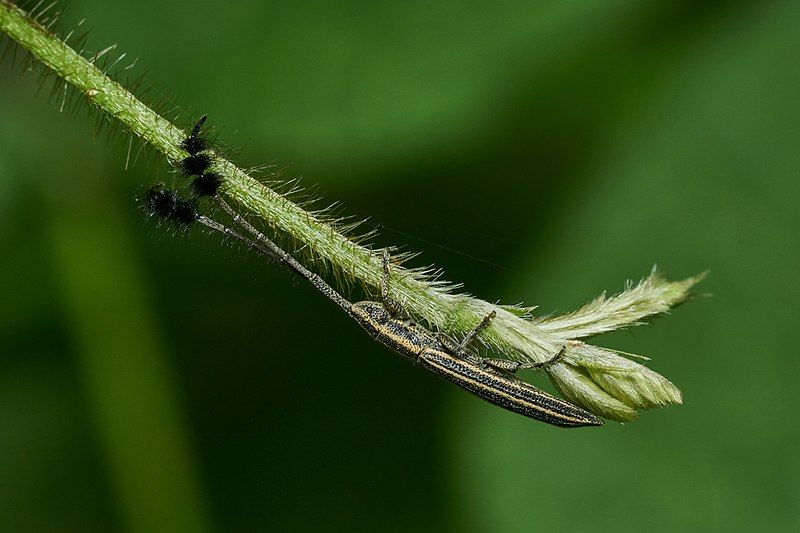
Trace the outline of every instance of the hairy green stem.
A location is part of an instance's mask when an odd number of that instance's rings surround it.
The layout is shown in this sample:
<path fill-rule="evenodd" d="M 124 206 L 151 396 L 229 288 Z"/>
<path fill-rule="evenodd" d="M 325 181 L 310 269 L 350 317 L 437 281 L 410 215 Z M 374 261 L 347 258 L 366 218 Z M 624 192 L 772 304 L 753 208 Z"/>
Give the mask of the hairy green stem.
<path fill-rule="evenodd" d="M 151 145 L 172 162 L 189 155 L 179 146 L 186 133 L 152 110 L 88 59 L 79 54 L 60 39 L 26 16 L 23 11 L 6 0 L 0 2 L 0 28 L 42 63 L 80 91 L 95 105 L 114 117 L 133 133 Z M 333 226 L 262 184 L 232 162 L 216 156 L 216 167 L 226 180 L 225 191 L 235 203 L 261 216 L 270 226 L 309 248 L 313 255 L 345 276 L 360 283 L 373 292 L 379 287 L 382 271 L 379 256 L 369 249 L 350 240 Z M 439 329 L 453 333 L 463 333 L 479 322 L 492 306 L 463 295 L 455 295 L 422 279 L 417 275 L 400 267 L 394 267 L 390 295 L 413 314 Z M 493 325 L 496 330 L 509 329 L 512 335 L 525 334 L 538 346 L 533 354 L 502 341 L 508 335 L 486 335 L 488 342 L 504 353 L 525 360 L 544 361 L 557 352 L 562 342 L 527 323 L 517 324 L 517 328 L 509 327 L 508 322 L 523 322 L 506 311 L 498 309 L 500 315 Z"/>
<path fill-rule="evenodd" d="M 579 332 L 568 322 L 551 323 L 532 321 L 517 309 L 495 305 L 467 295 L 453 293 L 449 285 L 432 280 L 423 273 L 396 266 L 392 272 L 389 295 L 413 316 L 433 329 L 455 336 L 463 335 L 493 310 L 497 315 L 490 327 L 481 334 L 481 341 L 496 354 L 521 362 L 545 362 L 564 346 L 568 349 L 562 361 L 548 368 L 548 374 L 559 389 L 570 399 L 604 416 L 627 421 L 635 417 L 636 409 L 680 401 L 680 393 L 672 384 L 657 374 L 612 352 L 573 340 L 586 335 L 588 323 L 608 323 L 605 331 L 635 324 L 644 317 L 661 312 L 685 299 L 694 279 L 688 280 L 679 285 L 651 277 L 656 285 L 646 287 L 640 306 L 622 313 L 616 308 L 613 321 L 602 316 L 578 317 L 583 329 Z M 115 118 L 126 128 L 158 151 L 172 164 L 189 155 L 179 146 L 186 133 L 146 105 L 94 64 L 96 57 L 87 59 L 8 0 L 0 0 L 0 29 L 65 82 L 73 86 L 100 110 Z M 370 293 L 377 294 L 382 274 L 380 255 L 342 234 L 334 224 L 310 212 L 256 180 L 247 172 L 216 153 L 213 166 L 225 179 L 224 192 L 233 203 L 259 217 L 280 235 L 307 250 L 307 257 L 319 267 L 329 268 L 341 279 L 359 284 Z M 593 314 L 612 313 L 601 306 Z"/>

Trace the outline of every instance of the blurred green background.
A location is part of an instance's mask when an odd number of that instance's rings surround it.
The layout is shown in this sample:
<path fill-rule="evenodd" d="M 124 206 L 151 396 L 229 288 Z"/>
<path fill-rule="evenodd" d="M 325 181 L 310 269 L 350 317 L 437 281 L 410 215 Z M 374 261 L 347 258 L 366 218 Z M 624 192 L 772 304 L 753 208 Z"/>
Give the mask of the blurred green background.
<path fill-rule="evenodd" d="M 152 98 L 176 101 L 191 117 L 206 112 L 226 143 L 244 148 L 237 160 L 245 164 L 275 163 L 356 215 L 383 227 L 376 245 L 397 244 L 423 253 L 414 265 L 435 264 L 482 299 L 539 304 L 543 313 L 569 310 L 600 293 L 646 275 L 655 262 L 673 279 L 712 269 L 701 289 L 715 296 L 690 302 L 653 326 L 596 339 L 597 344 L 649 355 L 650 365 L 684 389 L 685 405 L 646 413 L 635 423 L 566 432 L 493 408 L 414 368 L 372 341 L 316 293 L 241 249 L 199 232 L 180 239 L 144 222 L 133 199 L 142 185 L 169 178 L 147 153 L 125 171 L 127 143 L 108 144 L 86 113 L 64 113 L 7 59 L 0 67 L 0 525 L 3 531 L 259 531 L 507 531 L 562 530 L 665 531 L 800 530 L 797 324 L 800 200 L 800 3 L 796 2 L 340 2 L 118 2 L 64 0 L 65 28 L 84 16 L 93 29 L 87 48 L 98 51 L 113 42 L 139 62 L 132 75 L 146 72 Z"/>

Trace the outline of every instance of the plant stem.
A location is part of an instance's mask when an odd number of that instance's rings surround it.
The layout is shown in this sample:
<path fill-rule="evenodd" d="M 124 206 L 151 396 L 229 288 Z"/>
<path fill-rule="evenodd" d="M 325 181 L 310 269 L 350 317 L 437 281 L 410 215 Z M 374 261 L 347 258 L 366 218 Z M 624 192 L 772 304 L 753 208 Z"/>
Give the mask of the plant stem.
<path fill-rule="evenodd" d="M 185 137 L 185 132 L 158 114 L 95 65 L 92 60 L 82 56 L 7 0 L 0 0 L 0 28 L 42 63 L 82 93 L 93 104 L 119 121 L 122 125 L 161 153 L 171 162 L 187 156 L 179 145 Z M 217 155 L 215 159 L 216 168 L 226 179 L 225 191 L 234 203 L 262 217 L 268 225 L 308 248 L 312 256 L 337 272 L 373 292 L 378 289 L 382 273 L 380 259 L 373 251 L 352 241 L 327 222 L 262 184 L 233 163 Z M 438 329 L 454 334 L 463 333 L 479 322 L 494 306 L 465 296 L 452 294 L 443 286 L 434 286 L 422 276 L 398 266 L 393 269 L 391 296 L 412 314 Z M 496 329 L 509 329 L 513 335 L 531 336 L 538 348 L 533 354 L 502 341 L 502 336 L 488 339 L 497 349 L 521 360 L 544 361 L 557 351 L 561 342 L 515 317 L 502 309 L 496 309 L 501 316 L 493 323 Z M 508 328 L 509 321 L 519 322 L 516 328 Z M 520 328 L 525 332 L 513 331 Z"/>
<path fill-rule="evenodd" d="M 696 278 L 672 284 L 659 278 L 645 288 L 635 307 L 621 309 L 608 304 L 582 310 L 583 314 L 555 324 L 529 320 L 517 309 L 495 305 L 467 295 L 453 293 L 451 285 L 432 279 L 423 272 L 393 266 L 388 295 L 412 316 L 432 329 L 456 337 L 465 334 L 491 312 L 497 313 L 490 327 L 481 333 L 481 341 L 496 355 L 525 363 L 540 363 L 551 359 L 564 346 L 567 351 L 560 362 L 547 369 L 549 375 L 559 389 L 572 400 L 604 416 L 624 420 L 635 418 L 636 409 L 680 401 L 680 391 L 663 377 L 614 353 L 573 340 L 581 336 L 572 323 L 584 323 L 584 334 L 602 328 L 590 324 L 606 324 L 605 331 L 639 323 L 644 317 L 663 312 L 685 299 Z M 107 75 L 95 62 L 107 49 L 88 59 L 8 0 L 0 0 L 0 29 L 60 78 L 77 89 L 91 103 L 159 152 L 172 165 L 189 155 L 179 146 L 187 134 L 160 115 Z M 380 255 L 350 239 L 337 228 L 336 224 L 308 211 L 258 181 L 245 171 L 218 154 L 213 154 L 214 168 L 226 180 L 223 191 L 232 203 L 258 217 L 280 236 L 306 249 L 306 257 L 320 269 L 329 267 L 340 281 L 359 285 L 372 294 L 377 294 L 383 276 Z M 633 301 L 625 298 L 610 303 Z"/>

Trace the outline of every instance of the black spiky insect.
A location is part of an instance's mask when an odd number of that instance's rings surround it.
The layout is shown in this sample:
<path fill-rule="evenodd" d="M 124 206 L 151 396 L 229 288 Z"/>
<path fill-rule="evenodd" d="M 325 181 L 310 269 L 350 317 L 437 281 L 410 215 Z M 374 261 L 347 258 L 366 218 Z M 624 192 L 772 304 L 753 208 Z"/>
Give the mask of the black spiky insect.
<path fill-rule="evenodd" d="M 148 189 L 142 199 L 142 205 L 144 210 L 152 216 L 155 216 L 164 221 L 180 227 L 188 227 L 198 220 L 198 214 L 195 206 L 193 202 L 182 198 L 174 191 L 168 188 L 162 183 L 157 183 Z"/>
<path fill-rule="evenodd" d="M 180 161 L 181 170 L 186 175 L 194 178 L 191 183 L 191 187 L 195 195 L 199 197 L 211 197 L 216 196 L 224 180 L 220 174 L 210 169 L 214 159 L 209 154 L 204 152 L 208 147 L 208 142 L 201 134 L 203 126 L 208 117 L 204 114 L 194 125 L 189 135 L 182 141 L 181 146 L 189 155 Z"/>
<path fill-rule="evenodd" d="M 207 115 L 203 115 L 195 124 L 191 132 L 181 144 L 181 147 L 190 154 L 194 155 L 198 154 L 207 148 L 208 146 L 207 140 L 200 135 L 201 129 L 207 119 Z"/>

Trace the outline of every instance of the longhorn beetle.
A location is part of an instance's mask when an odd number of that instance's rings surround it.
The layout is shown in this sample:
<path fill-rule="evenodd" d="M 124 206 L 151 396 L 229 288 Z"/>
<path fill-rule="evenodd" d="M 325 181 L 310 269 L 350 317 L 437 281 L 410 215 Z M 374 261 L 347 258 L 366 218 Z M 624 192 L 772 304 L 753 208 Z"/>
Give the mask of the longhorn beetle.
<path fill-rule="evenodd" d="M 278 261 L 303 278 L 352 318 L 377 341 L 430 371 L 450 381 L 490 403 L 516 413 L 560 427 L 600 426 L 604 421 L 587 411 L 538 389 L 517 377 L 514 372 L 523 368 L 536 368 L 555 362 L 563 355 L 563 349 L 551 359 L 543 363 L 523 364 L 502 360 L 484 359 L 469 352 L 468 345 L 490 325 L 495 313 L 490 313 L 458 344 L 413 322 L 387 294 L 390 275 L 389 251 L 384 250 L 382 258 L 383 272 L 381 287 L 381 302 L 373 301 L 350 302 L 317 275 L 306 268 L 235 211 L 217 192 L 224 181 L 219 174 L 210 170 L 213 158 L 203 152 L 207 145 L 199 132 L 207 117 L 203 116 L 181 145 L 190 155 L 181 162 L 185 173 L 195 177 L 191 185 L 196 195 L 212 197 L 234 222 L 249 234 L 249 238 L 196 211 L 194 202 L 182 199 L 162 185 L 157 185 L 148 192 L 145 203 L 152 213 L 184 225 L 196 221 L 214 230 L 234 238 Z"/>

